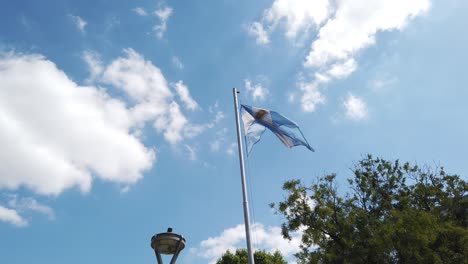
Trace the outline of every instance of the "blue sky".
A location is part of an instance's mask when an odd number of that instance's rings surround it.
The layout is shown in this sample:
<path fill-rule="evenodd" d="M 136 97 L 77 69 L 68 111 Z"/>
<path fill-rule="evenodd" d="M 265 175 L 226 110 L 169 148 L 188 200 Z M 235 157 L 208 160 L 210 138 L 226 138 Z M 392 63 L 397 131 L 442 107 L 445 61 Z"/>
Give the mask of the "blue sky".
<path fill-rule="evenodd" d="M 36 1 L 2 1 L 0 12 L 0 189 L 0 259 L 2 263 L 152 263 L 156 261 L 149 242 L 152 235 L 172 227 L 187 238 L 187 248 L 182 252 L 178 263 L 211 263 L 227 249 L 245 247 L 239 169 L 237 153 L 232 88 L 240 89 L 240 102 L 278 111 L 298 123 L 316 153 L 299 146 L 289 151 L 270 133 L 265 133 L 246 162 L 254 227 L 254 247 L 268 251 L 279 249 L 293 262 L 292 254 L 297 250 L 297 237 L 290 242 L 282 240 L 278 230 L 282 221 L 267 205 L 284 197 L 281 187 L 284 180 L 301 179 L 307 183 L 326 173 L 338 173 L 341 191 L 346 191 L 346 180 L 354 163 L 369 152 L 387 159 L 396 159 L 434 166 L 441 165 L 466 179 L 468 148 L 467 98 L 468 24 L 468 2 L 460 0 L 383 0 L 333 1 L 326 0 L 194 1 Z"/>

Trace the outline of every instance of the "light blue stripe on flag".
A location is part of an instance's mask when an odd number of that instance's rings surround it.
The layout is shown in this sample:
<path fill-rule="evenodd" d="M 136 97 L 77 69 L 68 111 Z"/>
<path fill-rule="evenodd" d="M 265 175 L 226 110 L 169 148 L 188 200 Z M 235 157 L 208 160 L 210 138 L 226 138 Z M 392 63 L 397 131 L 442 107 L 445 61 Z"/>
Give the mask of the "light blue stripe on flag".
<path fill-rule="evenodd" d="M 308 148 L 309 150 L 314 151 L 314 150 L 308 143 L 297 124 L 277 112 L 255 107 L 245 105 L 241 105 L 243 112 L 242 118 L 244 125 L 244 133 L 246 138 L 247 148 L 247 153 L 249 154 L 254 144 L 256 144 L 260 139 L 266 128 L 267 128 L 275 134 L 286 147 L 291 148 L 295 146 L 302 145 Z"/>

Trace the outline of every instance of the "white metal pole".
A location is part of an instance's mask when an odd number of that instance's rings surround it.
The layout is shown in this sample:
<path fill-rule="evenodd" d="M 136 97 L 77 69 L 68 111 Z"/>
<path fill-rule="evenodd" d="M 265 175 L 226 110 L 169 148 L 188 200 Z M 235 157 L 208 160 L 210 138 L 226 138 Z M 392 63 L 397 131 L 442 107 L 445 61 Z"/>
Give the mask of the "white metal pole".
<path fill-rule="evenodd" d="M 244 219 L 247 245 L 248 259 L 248 264 L 254 264 L 254 260 L 253 253 L 250 236 L 250 221 L 248 199 L 246 181 L 243 152 L 241 134 L 240 117 L 239 110 L 239 106 L 237 94 L 239 93 L 236 88 L 233 88 L 233 92 L 235 109 L 236 119 L 237 133 L 238 147 L 240 164 L 241 178 L 243 199 Z"/>

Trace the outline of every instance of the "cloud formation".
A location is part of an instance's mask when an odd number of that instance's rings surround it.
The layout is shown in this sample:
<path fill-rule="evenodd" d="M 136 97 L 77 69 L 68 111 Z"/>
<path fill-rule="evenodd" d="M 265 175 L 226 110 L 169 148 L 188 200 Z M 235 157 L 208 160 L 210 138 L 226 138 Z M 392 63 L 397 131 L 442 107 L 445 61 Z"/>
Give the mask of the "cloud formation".
<path fill-rule="evenodd" d="M 355 96 L 351 94 L 349 94 L 347 98 L 343 103 L 344 106 L 346 111 L 345 114 L 347 118 L 354 121 L 358 121 L 366 119 L 368 115 L 367 105 L 363 99 Z"/>
<path fill-rule="evenodd" d="M 257 37 L 257 43 L 262 44 L 268 44 L 268 34 L 275 30 L 280 25 L 284 26 L 285 30 L 285 36 L 291 39 L 295 38 L 300 34 L 307 34 L 310 29 L 321 24 L 324 20 L 328 18 L 332 8 L 329 0 L 317 0 L 313 1 L 301 0 L 275 0 L 270 8 L 268 8 L 263 12 L 263 16 L 261 22 L 253 22 L 249 27 L 249 33 Z"/>
<path fill-rule="evenodd" d="M 261 85 L 262 84 L 252 84 L 251 80 L 247 79 L 245 81 L 245 88 L 247 93 L 251 98 L 254 102 L 257 101 L 264 101 L 268 95 L 269 94 L 269 90 Z"/>
<path fill-rule="evenodd" d="M 188 155 L 188 158 L 192 161 L 193 161 L 197 160 L 198 156 L 197 158 L 197 152 L 196 148 L 192 147 L 194 146 L 185 145 L 186 150 Z"/>
<path fill-rule="evenodd" d="M 201 257 L 208 259 L 210 264 L 215 263 L 217 259 L 221 257 L 227 250 L 233 252 L 238 248 L 245 248 L 245 232 L 244 225 L 241 224 L 225 230 L 218 236 L 209 238 L 200 242 L 198 248 L 192 248 L 191 252 L 196 254 Z M 291 241 L 284 239 L 281 234 L 281 228 L 276 226 L 266 227 L 261 224 L 257 223 L 251 226 L 252 236 L 255 242 L 255 247 L 259 249 L 263 249 L 269 252 L 273 252 L 278 250 L 286 257 L 298 252 L 301 238 L 300 234 L 294 234 Z"/>
<path fill-rule="evenodd" d="M 116 59 L 106 66 L 99 60 L 99 55 L 91 52 L 85 52 L 83 58 L 88 64 L 90 75 L 90 79 L 94 79 L 96 83 L 109 84 L 122 91 L 130 97 L 132 104 L 129 110 L 130 119 L 134 124 L 134 130 L 140 128 L 145 122 L 152 121 L 156 130 L 163 133 L 166 140 L 172 144 L 177 144 L 186 138 L 192 138 L 203 132 L 207 129 L 212 128 L 224 118 L 224 114 L 217 104 L 209 108 L 209 113 L 214 116 L 212 120 L 203 124 L 197 124 L 191 123 L 183 113 L 179 104 L 175 99 L 175 94 L 177 95 L 184 108 L 190 111 L 200 110 L 198 103 L 190 95 L 189 87 L 181 80 L 175 83 L 168 84 L 160 69 L 144 58 L 143 56 L 132 49 L 124 49 L 125 56 Z M 92 56 L 85 56 L 88 54 L 95 54 Z"/>
<path fill-rule="evenodd" d="M 191 124 L 176 100 L 176 95 L 188 110 L 198 109 L 198 104 L 190 95 L 188 87 L 181 81 L 175 83 L 172 89 L 159 68 L 132 49 L 125 49 L 123 56 L 115 59 L 106 65 L 101 60 L 99 54 L 88 51 L 83 54 L 83 59 L 87 64 L 91 76 L 86 80 L 87 86 L 81 86 L 74 82 L 51 61 L 38 54 L 20 54 L 12 52 L 0 54 L 0 146 L 0 158 L 4 165 L 0 167 L 0 189 L 13 190 L 24 187 L 35 193 L 45 195 L 58 195 L 69 188 L 77 188 L 83 192 L 88 192 L 91 188 L 93 179 L 98 178 L 129 187 L 143 177 L 143 173 L 152 167 L 156 159 L 156 149 L 147 147 L 141 141 L 142 130 L 147 123 L 153 124 L 156 131 L 162 134 L 167 142 L 172 145 L 178 144 L 186 138 L 194 137 L 218 123 L 225 115 L 216 107 L 209 110 L 214 116 L 211 122 L 204 124 Z M 20 225 L 25 223 L 17 212 L 27 210 L 42 213 L 53 219 L 53 210 L 31 198 L 14 199 L 8 205 L 13 209 L 3 208 L 4 219 Z M 112 87 L 120 95 L 114 98 L 102 86 Z M 190 158 L 195 159 L 196 150 L 192 147 Z"/>
<path fill-rule="evenodd" d="M 0 168 L 0 188 L 13 190 L 23 186 L 39 194 L 56 195 L 69 188 L 76 187 L 85 192 L 90 190 L 93 176 L 110 181 L 128 184 L 134 183 L 142 177 L 142 173 L 151 167 L 155 159 L 155 152 L 145 147 L 136 136 L 130 133 L 136 124 L 134 115 L 123 101 L 113 98 L 103 90 L 90 86 L 80 86 L 75 83 L 52 62 L 37 54 L 23 54 L 7 53 L 0 56 L 0 128 L 0 158 L 3 164 Z"/>
<path fill-rule="evenodd" d="M 28 225 L 28 221 L 23 218 L 18 214 L 16 210 L 11 209 L 4 207 L 0 205 L 0 221 L 7 222 L 12 224 L 18 227 L 24 227 Z"/>
<path fill-rule="evenodd" d="M 137 7 L 133 9 L 134 12 L 140 16 L 146 16 L 148 15 L 145 9 L 144 9 L 140 7 Z"/>
<path fill-rule="evenodd" d="M 0 205 L 0 221 L 6 222 L 19 227 L 25 227 L 29 225 L 29 221 L 25 219 L 22 215 L 30 212 L 42 214 L 48 217 L 48 219 L 52 220 L 55 218 L 55 214 L 52 208 L 49 207 L 40 203 L 36 199 L 29 197 L 25 198 L 21 198 L 17 195 L 6 195 L 9 197 L 9 201 L 7 203 L 9 208 Z"/>
<path fill-rule="evenodd" d="M 257 44 L 268 44 L 270 41 L 268 35 L 268 34 L 265 30 L 262 24 L 258 22 L 254 22 L 247 27 L 247 31 L 251 36 L 255 37 Z"/>
<path fill-rule="evenodd" d="M 80 32 L 84 33 L 85 32 L 85 28 L 87 24 L 87 23 L 84 19 L 79 16 L 71 15 L 69 15 L 72 21 Z"/>
<path fill-rule="evenodd" d="M 174 56 L 173 56 L 171 60 L 174 67 L 180 70 L 184 69 L 184 65 L 180 59 L 178 57 Z"/>
<path fill-rule="evenodd" d="M 160 70 L 149 61 L 145 60 L 142 55 L 131 49 L 124 49 L 125 57 L 121 57 L 115 60 L 109 65 L 105 69 L 100 80 L 106 84 L 110 84 L 126 93 L 130 98 L 133 104 L 129 110 L 129 118 L 136 128 L 141 127 L 145 122 L 152 121 L 154 126 L 158 132 L 162 132 L 166 140 L 172 144 L 176 144 L 183 140 L 184 136 L 184 130 L 189 123 L 188 120 L 182 112 L 178 103 L 174 100 L 174 96 L 168 85 L 167 81 Z"/>
<path fill-rule="evenodd" d="M 226 154 L 231 155 L 229 156 L 234 156 L 235 152 L 236 154 L 237 147 L 238 147 L 236 142 L 232 142 L 231 145 L 230 143 L 226 150 Z"/>
<path fill-rule="evenodd" d="M 8 201 L 8 205 L 12 208 L 21 212 L 30 211 L 42 214 L 46 216 L 51 220 L 55 218 L 55 214 L 52 208 L 49 207 L 40 203 L 35 199 L 30 197 L 24 198 L 20 198 L 16 195 L 15 195 Z"/>
<path fill-rule="evenodd" d="M 210 150 L 213 152 L 219 152 L 221 149 L 221 147 L 225 147 L 225 146 L 227 139 L 228 129 L 226 128 L 224 128 L 217 131 L 216 132 L 214 138 L 210 143 Z"/>
<path fill-rule="evenodd" d="M 301 81 L 298 86 L 302 92 L 301 102 L 303 110 L 310 112 L 315 111 L 316 106 L 324 102 L 324 97 L 321 93 L 319 87 L 324 84 L 336 79 L 344 79 L 357 69 L 356 56 L 364 49 L 376 43 L 376 35 L 380 32 L 396 30 L 402 30 L 411 19 L 428 11 L 430 7 L 430 0 L 416 0 L 412 1 L 398 0 L 367 0 L 345 1 L 319 0 L 315 1 L 301 0 L 275 0 L 271 7 L 265 10 L 261 21 L 252 23 L 250 35 L 256 35 L 257 43 L 263 44 L 268 43 L 258 39 L 268 39 L 268 34 L 252 33 L 257 32 L 261 29 L 268 33 L 274 31 L 280 24 L 284 26 L 286 37 L 293 40 L 315 29 L 318 36 L 312 41 L 310 51 L 305 59 L 304 68 L 311 73 L 307 81 Z"/>
<path fill-rule="evenodd" d="M 199 109 L 199 107 L 197 103 L 190 95 L 190 93 L 188 88 L 181 80 L 174 84 L 173 85 L 177 93 L 181 100 L 184 104 L 186 108 L 192 111 Z"/>
<path fill-rule="evenodd" d="M 102 64 L 99 54 L 95 52 L 89 51 L 85 51 L 83 54 L 83 59 L 87 65 L 88 67 L 89 74 L 89 78 L 85 80 L 85 82 L 90 83 L 94 82 L 96 79 L 100 77 L 100 75 L 103 71 L 104 70 Z"/>
<path fill-rule="evenodd" d="M 154 30 L 156 34 L 156 35 L 160 40 L 163 36 L 167 29 L 167 21 L 172 14 L 173 10 L 171 7 L 170 7 L 165 6 L 158 9 L 154 12 L 154 15 L 160 20 L 160 24 L 154 26 Z"/>

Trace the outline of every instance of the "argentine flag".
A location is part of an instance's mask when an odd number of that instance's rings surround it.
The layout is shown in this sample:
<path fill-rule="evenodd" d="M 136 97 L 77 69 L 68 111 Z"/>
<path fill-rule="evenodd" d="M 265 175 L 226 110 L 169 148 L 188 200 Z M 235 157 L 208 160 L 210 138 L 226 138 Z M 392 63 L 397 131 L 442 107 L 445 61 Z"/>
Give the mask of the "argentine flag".
<path fill-rule="evenodd" d="M 302 145 L 308 148 L 309 150 L 314 151 L 314 150 L 308 143 L 297 124 L 277 112 L 255 107 L 245 105 L 241 105 L 243 112 L 242 118 L 244 126 L 244 133 L 246 138 L 247 152 L 249 154 L 254 144 L 256 144 L 260 139 L 266 128 L 267 128 L 275 134 L 286 147 L 291 148 L 295 146 Z"/>

